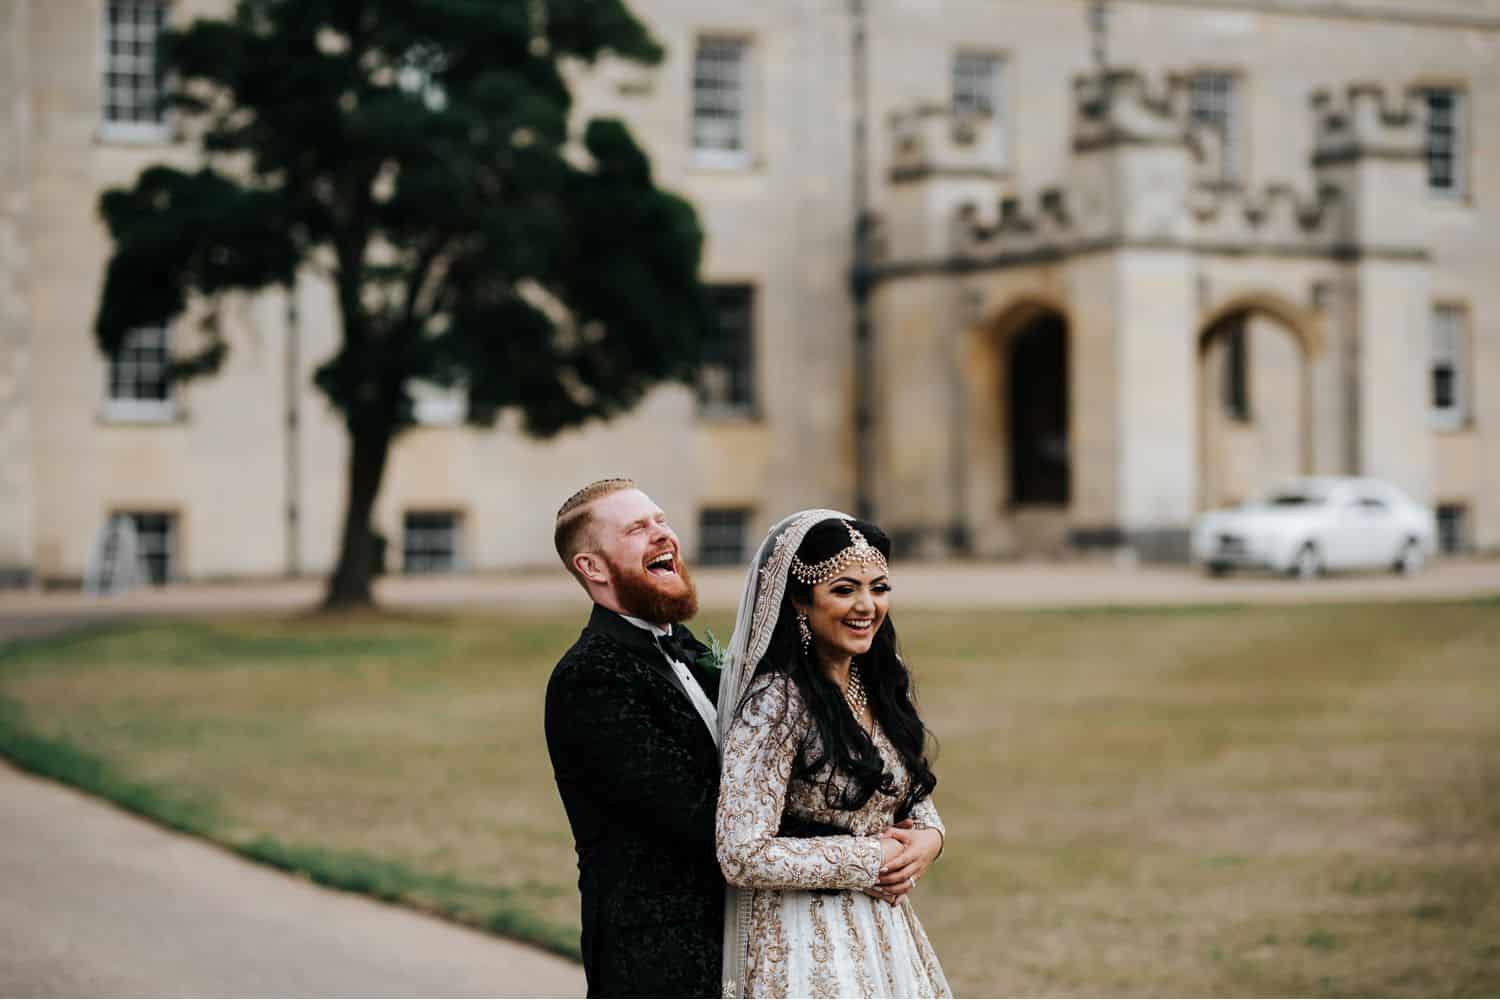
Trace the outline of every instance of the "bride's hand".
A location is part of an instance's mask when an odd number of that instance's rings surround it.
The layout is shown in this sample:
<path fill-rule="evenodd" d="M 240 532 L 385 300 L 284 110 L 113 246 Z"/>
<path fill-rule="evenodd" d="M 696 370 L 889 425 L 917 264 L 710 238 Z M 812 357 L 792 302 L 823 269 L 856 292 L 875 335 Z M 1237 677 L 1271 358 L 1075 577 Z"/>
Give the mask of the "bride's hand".
<path fill-rule="evenodd" d="M 881 873 L 886 872 L 890 864 L 899 857 L 906 850 L 905 845 L 891 837 L 888 830 L 879 841 L 882 851 Z M 896 892 L 885 886 L 878 885 L 862 890 L 865 894 L 882 902 L 897 905 L 904 892 Z"/>
<path fill-rule="evenodd" d="M 881 873 L 883 874 L 891 868 L 892 862 L 899 858 L 906 850 L 905 845 L 893 836 L 892 831 L 888 830 L 881 835 L 880 844 L 882 850 Z"/>
<path fill-rule="evenodd" d="M 894 893 L 905 893 L 914 889 L 919 879 L 928 870 L 943 846 L 943 838 L 938 831 L 930 829 L 904 829 L 897 827 L 886 830 L 882 837 L 899 842 L 902 848 L 896 856 L 884 856 L 878 888 Z M 888 840 L 882 840 L 883 848 Z"/>
<path fill-rule="evenodd" d="M 906 845 L 892 837 L 889 829 L 881 835 L 882 860 L 880 871 L 882 878 L 893 863 L 899 863 L 901 857 L 907 850 Z M 878 885 L 863 890 L 866 895 L 894 906 L 899 905 L 901 899 L 910 889 L 910 885 L 890 886 Z"/>

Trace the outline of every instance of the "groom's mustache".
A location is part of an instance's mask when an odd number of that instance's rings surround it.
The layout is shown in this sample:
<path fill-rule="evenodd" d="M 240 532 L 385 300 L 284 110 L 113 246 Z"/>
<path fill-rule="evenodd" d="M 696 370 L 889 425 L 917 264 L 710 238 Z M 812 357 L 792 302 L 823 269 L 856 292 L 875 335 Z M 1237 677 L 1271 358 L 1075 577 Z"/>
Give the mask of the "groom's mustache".
<path fill-rule="evenodd" d="M 629 615 L 658 624 L 665 624 L 687 621 L 696 615 L 698 607 L 696 589 L 686 564 L 678 554 L 676 558 L 676 572 L 674 577 L 657 579 L 643 569 L 635 566 L 625 567 L 604 555 L 604 560 L 610 572 L 617 600 Z"/>

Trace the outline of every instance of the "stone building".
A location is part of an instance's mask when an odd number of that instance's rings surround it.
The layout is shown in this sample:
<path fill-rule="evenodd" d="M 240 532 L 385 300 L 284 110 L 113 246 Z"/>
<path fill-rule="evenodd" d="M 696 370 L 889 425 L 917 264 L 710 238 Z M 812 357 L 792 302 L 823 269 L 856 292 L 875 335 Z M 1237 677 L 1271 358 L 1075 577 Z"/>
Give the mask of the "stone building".
<path fill-rule="evenodd" d="M 704 275 L 713 284 L 721 325 L 699 387 L 664 386 L 627 418 L 536 443 L 505 418 L 493 431 L 464 427 L 460 400 L 424 392 L 421 425 L 399 440 L 375 515 L 397 569 L 427 571 L 548 565 L 551 516 L 558 502 L 586 479 L 625 472 L 643 481 L 705 560 L 737 560 L 773 517 L 803 505 L 868 503 L 908 550 L 993 557 L 1103 545 L 1174 557 L 1197 510 L 1249 496 L 1300 472 L 1382 475 L 1436 506 L 1448 548 L 1500 549 L 1500 368 L 1500 0 L 1112 0 L 1102 20 L 1084 0 L 633 0 L 669 53 L 654 69 L 607 64 L 577 74 L 578 113 L 622 115 L 651 152 L 658 181 L 695 201 L 708 234 Z M 0 573 L 10 580 L 79 581 L 107 521 L 128 515 L 156 575 L 195 579 L 325 571 L 331 565 L 342 503 L 345 440 L 309 375 L 336 342 L 329 288 L 311 274 L 294 291 L 241 301 L 228 320 L 231 355 L 219 377 L 179 387 L 163 382 L 165 358 L 191 345 L 192 329 L 140 330 L 118 358 L 100 358 L 89 332 L 109 247 L 95 210 L 98 195 L 153 162 L 192 163 L 193 151 L 154 109 L 153 39 L 160 24 L 224 12 L 230 0 L 8 0 L 0 9 L 0 523 Z M 859 192 L 869 207 L 869 348 L 858 356 L 850 278 Z"/>

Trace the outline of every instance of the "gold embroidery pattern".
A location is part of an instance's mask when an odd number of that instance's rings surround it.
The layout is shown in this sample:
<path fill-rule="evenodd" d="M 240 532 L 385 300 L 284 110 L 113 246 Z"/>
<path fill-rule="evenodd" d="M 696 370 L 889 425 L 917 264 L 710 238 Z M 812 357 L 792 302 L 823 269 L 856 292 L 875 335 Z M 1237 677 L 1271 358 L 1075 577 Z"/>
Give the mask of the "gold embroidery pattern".
<path fill-rule="evenodd" d="M 776 890 L 753 893 L 750 933 L 750 953 L 746 968 L 747 983 L 762 984 L 769 990 L 757 991 L 753 986 L 747 990 L 747 996 L 768 995 L 782 997 L 791 996 L 787 983 L 790 956 L 787 951 L 785 930 L 783 920 L 783 894 Z"/>
<path fill-rule="evenodd" d="M 856 891 L 876 883 L 881 856 L 877 835 L 892 823 L 899 796 L 875 795 L 858 811 L 830 809 L 823 789 L 827 773 L 796 780 L 791 777 L 800 747 L 816 754 L 816 734 L 796 686 L 775 677 L 752 692 L 725 737 L 721 791 L 716 819 L 719 860 L 727 880 L 751 894 L 750 940 L 742 992 L 746 996 L 905 996 L 944 997 L 950 994 L 936 957 L 908 902 L 894 909 Z M 805 838 L 777 838 L 783 813 L 850 829 L 853 835 Z M 911 778 L 878 724 L 871 734 L 899 789 L 906 789 Z M 941 820 L 929 796 L 912 811 L 916 824 L 942 829 Z M 810 940 L 788 940 L 787 927 L 811 927 Z M 837 896 L 800 891 L 842 889 Z"/>
<path fill-rule="evenodd" d="M 859 990 L 858 995 L 865 998 L 872 998 L 877 995 L 868 970 L 865 939 L 854 910 L 856 896 L 852 893 L 846 892 L 841 894 L 841 908 L 854 958 L 854 968 Z"/>
<path fill-rule="evenodd" d="M 891 942 L 888 935 L 887 922 L 882 914 L 877 911 L 874 923 L 876 935 L 876 945 L 880 960 L 879 965 L 885 981 L 885 996 L 896 996 L 898 989 L 894 974 L 894 955 Z"/>
<path fill-rule="evenodd" d="M 775 837 L 786 803 L 797 748 L 811 724 L 793 685 L 774 680 L 751 693 L 726 738 L 717 820 L 718 858 L 726 880 L 735 886 L 751 888 L 860 889 L 875 885 L 883 853 L 875 836 L 834 836 L 803 838 Z"/>
<path fill-rule="evenodd" d="M 841 996 L 837 977 L 834 970 L 833 944 L 823 912 L 826 896 L 813 896 L 808 905 L 809 921 L 812 928 L 810 977 L 813 989 L 811 995 L 815 997 L 835 998 Z"/>

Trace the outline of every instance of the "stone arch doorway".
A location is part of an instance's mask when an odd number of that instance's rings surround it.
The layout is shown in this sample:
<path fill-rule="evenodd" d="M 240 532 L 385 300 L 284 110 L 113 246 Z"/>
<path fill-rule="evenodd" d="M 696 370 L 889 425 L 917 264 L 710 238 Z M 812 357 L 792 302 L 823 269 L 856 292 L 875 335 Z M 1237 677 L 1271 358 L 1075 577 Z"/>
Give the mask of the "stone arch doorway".
<path fill-rule="evenodd" d="M 1002 306 L 971 325 L 960 357 L 956 381 L 963 401 L 962 424 L 955 443 L 953 477 L 971 552 L 984 555 L 1054 555 L 1066 550 L 1075 485 L 1072 463 L 1073 413 L 1072 328 L 1061 301 L 1041 294 L 1024 293 L 1005 297 Z"/>
<path fill-rule="evenodd" d="M 1006 436 L 1008 457 L 1008 495 L 1012 506 L 1067 506 L 1071 495 L 1071 468 L 1069 440 L 1068 341 L 1066 321 L 1060 312 L 1038 308 L 1016 326 L 1008 339 L 1005 387 Z"/>
<path fill-rule="evenodd" d="M 1313 358 L 1321 346 L 1316 329 L 1299 310 L 1263 296 L 1246 296 L 1225 304 L 1205 317 L 1198 336 L 1199 421 L 1199 509 L 1209 509 L 1248 500 L 1287 479 L 1312 472 L 1311 422 L 1312 418 L 1311 373 Z"/>

